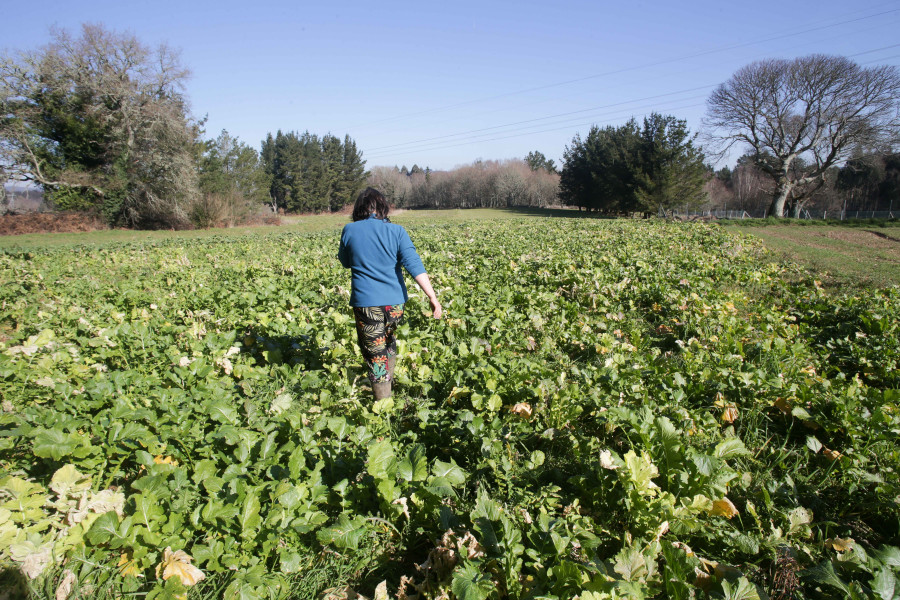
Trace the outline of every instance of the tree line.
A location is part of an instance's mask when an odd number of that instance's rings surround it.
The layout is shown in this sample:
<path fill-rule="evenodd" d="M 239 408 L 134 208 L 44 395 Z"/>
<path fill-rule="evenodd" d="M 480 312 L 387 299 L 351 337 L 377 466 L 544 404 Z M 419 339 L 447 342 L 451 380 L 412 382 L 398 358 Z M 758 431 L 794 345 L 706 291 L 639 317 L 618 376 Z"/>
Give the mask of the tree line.
<path fill-rule="evenodd" d="M 203 122 L 192 120 L 183 87 L 189 74 L 176 53 L 164 45 L 151 50 L 131 35 L 111 32 L 98 25 L 85 25 L 77 38 L 62 30 L 53 30 L 51 43 L 41 49 L 0 58 L 0 160 L 2 180 L 29 181 L 42 187 L 46 201 L 59 210 L 87 210 L 99 213 L 108 224 L 145 228 L 181 228 L 237 223 L 257 213 L 262 206 L 289 211 L 335 210 L 346 204 L 365 181 L 365 162 L 353 139 L 294 132 L 271 134 L 262 142 L 261 152 L 223 131 L 214 139 L 204 139 Z"/>
<path fill-rule="evenodd" d="M 393 167 L 373 167 L 368 180 L 369 184 L 381 190 L 392 205 L 402 208 L 490 208 L 523 206 L 544 207 L 558 203 L 559 176 L 554 169 L 548 168 L 549 161 L 539 164 L 533 161 L 513 159 L 502 161 L 479 161 L 447 171 L 433 171 L 429 168 L 407 171 Z M 533 151 L 529 156 L 544 155 Z"/>
<path fill-rule="evenodd" d="M 317 212 L 341 210 L 367 181 L 381 189 L 399 207 L 448 208 L 551 205 L 560 202 L 591 211 L 656 213 L 717 203 L 768 204 L 767 214 L 799 216 L 804 208 L 816 205 L 892 206 L 897 193 L 897 150 L 900 143 L 900 74 L 895 66 L 863 67 L 843 57 L 816 55 L 789 60 L 764 60 L 743 67 L 713 92 L 708 101 L 705 144 L 677 117 L 658 113 L 614 127 L 592 127 L 584 137 L 577 133 L 566 147 L 560 167 L 536 150 L 521 160 L 475 162 L 449 171 L 378 167 L 367 173 L 361 151 L 350 137 L 280 130 L 263 140 L 259 151 L 224 131 L 214 139 L 205 139 L 204 122 L 192 119 L 183 86 L 189 74 L 176 53 L 164 45 L 151 50 L 133 36 L 108 31 L 99 25 L 84 25 L 80 37 L 55 29 L 50 44 L 38 50 L 0 58 L 0 178 L 37 183 L 53 206 L 63 210 L 92 210 L 112 225 L 177 228 L 241 222 L 267 205 L 271 212 Z M 735 168 L 715 173 L 705 162 L 736 147 L 745 152 Z"/>
<path fill-rule="evenodd" d="M 738 209 L 752 203 L 772 217 L 800 216 L 804 209 L 816 205 L 846 209 L 848 204 L 890 210 L 897 196 L 896 169 L 900 131 L 900 71 L 894 66 L 863 67 L 844 57 L 815 55 L 789 60 L 758 61 L 740 69 L 709 96 L 706 123 L 709 146 L 721 154 L 735 147 L 745 150 L 733 173 L 729 168 L 716 174 L 704 162 L 704 154 L 681 120 L 653 113 L 640 128 L 634 119 L 620 127 L 592 128 L 584 140 L 577 134 L 565 153 L 560 195 L 567 203 L 591 210 L 661 212 L 674 207 L 692 208 L 704 204 L 727 204 L 730 195 L 738 198 Z"/>
<path fill-rule="evenodd" d="M 845 162 L 842 166 L 829 169 L 822 183 L 804 199 L 798 210 L 812 210 L 837 216 L 844 212 L 864 211 L 893 212 L 900 208 L 900 153 L 870 153 L 855 156 Z M 715 172 L 706 185 L 708 201 L 704 208 L 719 210 L 737 210 L 756 216 L 769 215 L 776 188 L 773 179 L 757 166 L 755 156 L 749 153 L 741 156 L 733 169 L 726 167 Z M 801 159 L 793 167 L 800 172 L 807 167 Z"/>

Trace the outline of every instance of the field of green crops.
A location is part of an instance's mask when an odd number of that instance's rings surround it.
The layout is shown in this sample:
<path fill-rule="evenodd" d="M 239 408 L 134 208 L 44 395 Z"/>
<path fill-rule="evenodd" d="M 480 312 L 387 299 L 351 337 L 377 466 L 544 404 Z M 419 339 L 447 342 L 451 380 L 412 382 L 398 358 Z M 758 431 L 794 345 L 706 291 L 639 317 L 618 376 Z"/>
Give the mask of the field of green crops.
<path fill-rule="evenodd" d="M 518 218 L 409 228 L 447 312 L 443 321 L 429 319 L 425 297 L 412 293 L 399 334 L 401 354 L 393 400 L 374 405 L 361 366 L 348 300 L 350 275 L 335 260 L 339 232 L 262 234 L 0 251 L 0 588 L 38 598 L 367 598 L 430 599 L 849 598 L 895 600 L 900 596 L 900 288 L 835 293 L 797 267 L 777 264 L 754 239 L 702 224 Z"/>

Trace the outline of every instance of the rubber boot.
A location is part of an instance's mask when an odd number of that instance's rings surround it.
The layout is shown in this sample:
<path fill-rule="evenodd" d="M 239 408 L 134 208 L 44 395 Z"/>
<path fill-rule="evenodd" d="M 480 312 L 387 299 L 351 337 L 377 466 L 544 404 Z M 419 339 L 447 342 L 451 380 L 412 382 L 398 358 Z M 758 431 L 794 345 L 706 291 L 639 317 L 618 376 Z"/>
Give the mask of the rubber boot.
<path fill-rule="evenodd" d="M 379 400 L 391 397 L 392 391 L 393 374 L 396 362 L 396 357 L 389 354 L 387 364 L 387 381 L 373 384 L 373 390 L 376 401 Z"/>
<path fill-rule="evenodd" d="M 391 381 L 384 382 L 379 382 L 373 383 L 372 388 L 373 386 L 374 397 L 376 401 L 385 399 L 391 397 Z"/>

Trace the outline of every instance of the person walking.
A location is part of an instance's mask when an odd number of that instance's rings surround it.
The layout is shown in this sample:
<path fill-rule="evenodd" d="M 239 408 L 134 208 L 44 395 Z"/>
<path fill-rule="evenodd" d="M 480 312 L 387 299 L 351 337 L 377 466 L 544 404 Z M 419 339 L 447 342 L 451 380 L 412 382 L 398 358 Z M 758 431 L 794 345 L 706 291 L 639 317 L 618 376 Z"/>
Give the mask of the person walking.
<path fill-rule="evenodd" d="M 352 222 L 344 225 L 337 257 L 344 267 L 351 269 L 351 290 L 350 303 L 355 316 L 359 347 L 365 361 L 375 400 L 390 398 L 397 353 L 395 331 L 403 315 L 408 296 L 401 266 L 409 273 L 430 300 L 433 318 L 441 319 L 442 307 L 436 296 L 425 268 L 406 230 L 401 226 L 390 222 L 388 215 L 390 208 L 383 194 L 371 186 L 360 193 L 355 202 L 352 214 Z"/>

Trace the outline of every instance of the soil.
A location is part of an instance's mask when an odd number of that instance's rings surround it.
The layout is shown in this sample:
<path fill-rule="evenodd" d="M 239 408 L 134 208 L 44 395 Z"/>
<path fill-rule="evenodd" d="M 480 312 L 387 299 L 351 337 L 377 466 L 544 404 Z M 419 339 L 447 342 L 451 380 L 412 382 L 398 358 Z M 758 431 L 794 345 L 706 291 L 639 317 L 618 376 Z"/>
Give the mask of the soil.
<path fill-rule="evenodd" d="M 70 213 L 34 213 L 8 214 L 0 216 L 0 236 L 40 233 L 58 233 L 87 232 L 107 229 L 108 227 L 96 216 L 83 213 Z"/>

